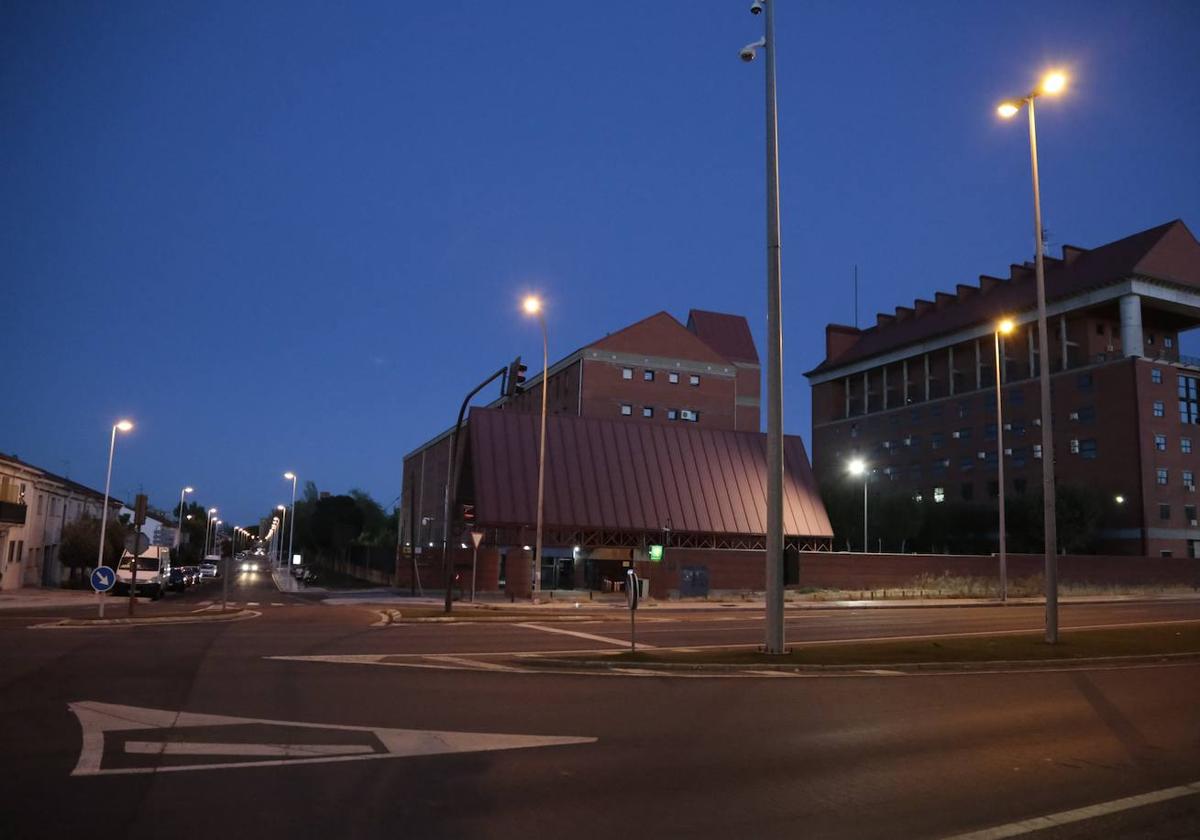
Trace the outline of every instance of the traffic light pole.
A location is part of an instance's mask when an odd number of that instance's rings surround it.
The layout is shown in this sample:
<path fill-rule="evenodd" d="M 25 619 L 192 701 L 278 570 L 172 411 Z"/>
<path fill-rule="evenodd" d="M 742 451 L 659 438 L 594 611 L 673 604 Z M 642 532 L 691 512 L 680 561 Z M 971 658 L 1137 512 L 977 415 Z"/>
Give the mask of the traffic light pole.
<path fill-rule="evenodd" d="M 461 405 L 452 436 L 443 504 L 443 528 L 442 551 L 443 578 L 445 589 L 444 611 L 449 614 L 452 609 L 452 566 L 449 559 L 449 539 L 452 496 L 456 496 L 457 490 L 459 461 L 458 454 L 458 442 L 464 416 L 470 400 L 483 389 L 497 379 L 507 374 L 509 368 L 503 367 L 492 374 L 466 395 Z"/>

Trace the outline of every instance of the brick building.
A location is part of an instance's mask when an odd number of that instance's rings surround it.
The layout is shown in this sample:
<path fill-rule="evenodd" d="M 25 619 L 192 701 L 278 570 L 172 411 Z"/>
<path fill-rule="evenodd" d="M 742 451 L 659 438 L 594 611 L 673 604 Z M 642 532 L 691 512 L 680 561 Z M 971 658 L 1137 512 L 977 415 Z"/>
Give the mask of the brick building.
<path fill-rule="evenodd" d="M 1200 324 L 1200 246 L 1183 222 L 1177 220 L 1092 249 L 1064 245 L 1061 258 L 1046 257 L 1046 287 L 1057 482 L 1101 489 L 1105 502 L 1100 548 L 1111 553 L 1184 556 L 1200 554 L 1196 477 L 1200 463 L 1200 361 L 1179 354 L 1179 334 Z M 929 505 L 955 500 L 994 506 L 998 490 L 994 331 L 1001 318 L 1012 318 L 1017 328 L 1000 342 L 1006 496 L 1040 491 L 1042 444 L 1036 332 L 1036 287 L 1032 263 L 1013 265 L 1007 278 L 980 276 L 978 285 L 963 285 L 877 316 L 877 324 L 865 329 L 832 324 L 826 327 L 826 359 L 807 375 L 812 389 L 813 469 L 820 481 L 843 481 L 849 458 L 862 457 L 871 466 L 871 480 L 900 489 Z"/>
<path fill-rule="evenodd" d="M 601 563 L 632 558 L 632 551 L 673 531 L 694 548 L 708 550 L 735 545 L 754 552 L 761 529 L 755 511 L 766 504 L 748 483 L 753 469 L 729 453 L 757 451 L 760 435 L 760 366 L 747 321 L 741 316 L 692 310 L 685 325 L 663 311 L 588 344 L 552 364 L 548 369 L 547 496 L 547 535 L 542 572 L 545 588 L 599 587 Z M 477 419 L 511 414 L 532 439 L 516 434 L 502 443 L 470 427 L 461 438 L 464 472 L 453 496 L 462 503 L 475 503 L 477 478 L 484 482 L 475 525 L 488 533 L 484 545 L 506 557 L 533 540 L 533 488 L 525 481 L 528 459 L 519 460 L 519 473 L 497 467 L 515 443 L 535 445 L 542 384 L 539 370 L 520 393 L 472 411 L 467 426 L 479 426 Z M 415 554 L 440 550 L 451 435 L 450 429 L 404 456 L 401 543 Z M 788 444 L 796 498 L 820 512 L 795 520 L 799 545 L 823 544 L 829 538 L 828 521 L 813 488 L 804 446 L 797 437 Z M 622 480 L 637 471 L 669 497 L 680 499 L 673 515 L 648 499 L 626 504 L 636 489 L 613 478 L 603 489 L 594 484 L 595 476 L 619 462 Z M 735 504 L 744 514 L 721 518 L 683 517 L 681 504 L 694 511 L 693 492 L 713 498 L 712 510 Z M 721 461 L 719 470 L 702 475 L 673 456 L 693 444 L 695 453 Z M 594 503 L 571 508 L 558 497 L 586 491 Z M 595 420 L 588 434 L 571 431 L 586 428 L 566 422 L 572 418 Z M 643 472 L 651 461 L 681 475 Z M 521 450 L 536 464 L 536 448 Z M 507 494 L 515 507 L 496 503 Z M 597 515 L 602 499 L 607 515 Z M 462 524 L 456 520 L 451 530 L 457 534 Z M 743 486 L 727 491 L 729 481 Z M 499 428 L 494 418 L 485 428 Z"/>

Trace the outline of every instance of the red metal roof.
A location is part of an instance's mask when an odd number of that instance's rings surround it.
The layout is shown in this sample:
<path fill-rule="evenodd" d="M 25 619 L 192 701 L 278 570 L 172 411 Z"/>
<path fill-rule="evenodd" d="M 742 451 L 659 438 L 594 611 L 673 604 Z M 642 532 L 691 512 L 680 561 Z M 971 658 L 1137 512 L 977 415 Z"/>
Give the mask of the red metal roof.
<path fill-rule="evenodd" d="M 760 433 L 707 429 L 682 422 L 677 426 L 623 420 L 552 414 L 547 420 L 545 517 L 546 527 L 605 530 L 659 530 L 667 527 L 678 533 L 755 535 L 766 533 L 765 480 L 766 436 Z M 474 407 L 470 413 L 469 426 L 476 517 L 481 526 L 531 526 L 536 520 L 539 414 Z M 788 435 L 785 439 L 784 530 L 789 537 L 831 537 L 829 520 L 817 490 L 801 438 Z"/>
<path fill-rule="evenodd" d="M 712 348 L 729 360 L 759 364 L 759 359 L 752 334 L 744 316 L 692 309 L 689 313 L 687 328 L 693 332 Z"/>
<path fill-rule="evenodd" d="M 1200 287 L 1200 246 L 1182 221 L 1176 220 L 1091 250 L 1066 246 L 1063 251 L 1070 254 L 1066 260 L 1046 259 L 1046 295 L 1048 301 L 1065 298 L 1133 276 L 1144 276 L 1176 284 Z M 897 307 L 903 317 L 863 330 L 857 341 L 844 352 L 824 362 L 808 374 L 817 373 L 878 355 L 921 341 L 993 320 L 1000 315 L 1015 314 L 1036 307 L 1036 283 L 1032 269 L 1016 266 L 1016 279 L 988 278 L 979 288 L 969 288 L 965 294 L 955 296 L 942 307 L 930 306 L 915 315 L 909 307 Z"/>

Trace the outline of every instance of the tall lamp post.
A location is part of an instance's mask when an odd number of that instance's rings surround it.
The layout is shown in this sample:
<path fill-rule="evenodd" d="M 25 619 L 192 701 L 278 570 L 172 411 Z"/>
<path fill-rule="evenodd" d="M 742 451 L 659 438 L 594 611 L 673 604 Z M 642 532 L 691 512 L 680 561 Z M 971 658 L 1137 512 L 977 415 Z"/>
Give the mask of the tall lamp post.
<path fill-rule="evenodd" d="M 851 461 L 848 465 L 848 471 L 851 476 L 861 476 L 863 480 L 863 553 L 868 553 L 868 490 L 869 470 L 866 464 L 862 459 L 856 458 Z"/>
<path fill-rule="evenodd" d="M 286 565 L 283 561 L 282 552 L 282 529 L 286 526 L 287 516 L 287 510 L 285 505 L 279 504 L 276 508 L 280 513 L 279 521 L 281 530 L 279 543 L 277 544 L 276 559 L 276 566 L 283 569 Z M 290 564 L 290 557 L 287 562 Z"/>
<path fill-rule="evenodd" d="M 106 525 L 108 517 L 108 506 L 110 494 L 111 475 L 115 450 L 115 442 L 117 431 L 128 432 L 132 430 L 134 424 L 130 421 L 123 419 L 114 424 L 111 431 L 110 448 L 106 477 L 104 499 L 101 514 L 101 521 L 100 538 L 98 551 L 97 568 L 103 565 L 106 531 Z"/>
<path fill-rule="evenodd" d="M 1027 108 L 1029 120 L 1029 135 L 1034 211 L 1035 259 L 1039 337 L 1039 364 L 1042 438 L 1045 562 L 1045 641 L 1052 644 L 1058 641 L 1057 552 L 1054 447 L 1052 420 L 1048 341 L 1046 316 L 1042 224 L 1035 116 L 1035 99 L 1041 95 L 1056 95 L 1066 88 L 1067 79 L 1064 73 L 1056 71 L 1047 74 L 1036 89 L 1023 97 L 1003 102 L 996 110 L 1001 117 L 1007 119 L 1017 115 L 1022 105 Z"/>
<path fill-rule="evenodd" d="M 217 508 L 213 507 L 207 511 L 204 552 L 206 558 L 209 554 L 209 537 L 212 526 L 212 521 L 214 516 L 217 512 Z"/>
<path fill-rule="evenodd" d="M 526 313 L 537 316 L 541 327 L 543 342 L 543 370 L 541 382 L 541 409 L 539 443 L 538 485 L 535 547 L 531 580 L 531 598 L 535 599 L 541 588 L 541 572 L 543 544 L 544 481 L 548 378 L 548 335 L 543 305 L 540 299 L 535 296 L 529 296 L 524 300 L 523 307 Z"/>
<path fill-rule="evenodd" d="M 994 333 L 995 363 L 995 385 L 997 440 L 998 492 L 999 565 L 1000 585 L 1000 595 L 1002 603 L 1007 601 L 1006 517 L 1005 511 L 1004 430 L 1002 399 L 1002 356 L 1001 347 L 1002 337 L 1010 334 L 1014 328 L 1013 320 L 1005 318 L 999 322 Z"/>
<path fill-rule="evenodd" d="M 195 491 L 192 487 L 188 486 L 181 489 L 180 502 L 178 514 L 178 522 L 174 544 L 175 548 L 180 548 L 182 541 L 181 532 L 185 514 L 184 511 L 185 495 Z"/>
<path fill-rule="evenodd" d="M 293 472 L 289 471 L 284 474 L 284 478 L 291 481 L 292 485 L 290 512 L 292 514 L 291 519 L 291 528 L 289 533 L 287 563 L 290 565 L 291 561 L 294 536 L 294 509 L 296 490 L 297 477 Z M 282 532 L 280 545 L 282 546 Z"/>
<path fill-rule="evenodd" d="M 767 341 L 768 353 L 767 376 L 767 497 L 765 553 L 766 615 L 765 653 L 784 654 L 783 589 L 783 480 L 784 476 L 782 394 L 781 261 L 778 162 L 778 134 L 775 48 L 773 11 L 776 0 L 754 0 L 749 11 L 756 16 L 765 10 L 765 30 L 763 38 L 744 47 L 739 54 L 746 63 L 754 60 L 758 47 L 766 50 L 766 175 Z"/>

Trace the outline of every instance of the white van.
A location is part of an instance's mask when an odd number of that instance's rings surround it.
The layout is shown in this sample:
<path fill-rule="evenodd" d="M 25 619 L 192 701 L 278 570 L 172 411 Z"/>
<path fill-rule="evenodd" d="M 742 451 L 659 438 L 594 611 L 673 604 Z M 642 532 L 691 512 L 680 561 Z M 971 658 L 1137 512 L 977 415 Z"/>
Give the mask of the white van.
<path fill-rule="evenodd" d="M 170 551 L 168 547 L 153 546 L 136 558 L 136 595 L 147 595 L 155 600 L 160 599 L 169 586 L 170 566 Z M 114 595 L 128 594 L 131 583 L 134 579 L 134 558 L 130 553 L 126 552 L 118 565 L 114 590 Z"/>

